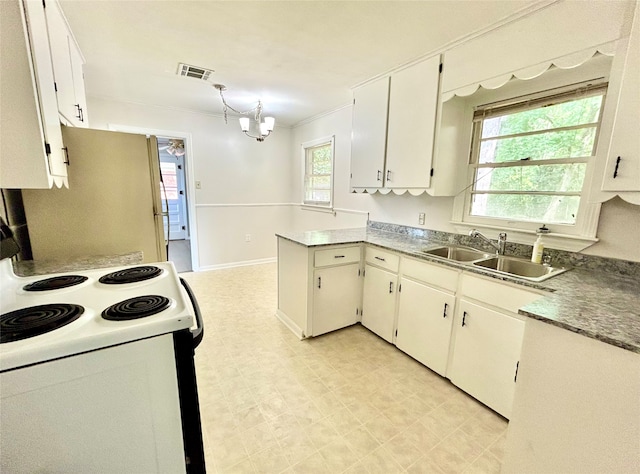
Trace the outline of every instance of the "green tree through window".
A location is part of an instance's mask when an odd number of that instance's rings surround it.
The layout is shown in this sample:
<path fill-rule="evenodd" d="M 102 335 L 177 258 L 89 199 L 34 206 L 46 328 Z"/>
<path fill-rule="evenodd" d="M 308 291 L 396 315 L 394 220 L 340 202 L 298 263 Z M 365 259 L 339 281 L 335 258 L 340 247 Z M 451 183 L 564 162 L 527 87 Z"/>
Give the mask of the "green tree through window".
<path fill-rule="evenodd" d="M 474 152 L 473 156 L 474 180 L 471 196 L 471 215 L 477 216 L 546 223 L 575 224 L 588 160 L 595 152 L 605 87 L 586 92 L 582 91 L 537 101 L 534 105 L 526 104 L 511 105 L 504 108 L 477 110 L 474 117 Z"/>

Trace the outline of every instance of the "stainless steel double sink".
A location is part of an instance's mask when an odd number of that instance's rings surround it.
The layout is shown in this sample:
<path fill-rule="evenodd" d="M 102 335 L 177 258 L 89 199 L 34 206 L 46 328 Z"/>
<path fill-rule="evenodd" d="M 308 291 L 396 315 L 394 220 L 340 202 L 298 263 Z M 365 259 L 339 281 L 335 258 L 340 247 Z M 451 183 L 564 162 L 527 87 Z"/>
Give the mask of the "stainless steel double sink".
<path fill-rule="evenodd" d="M 560 267 L 553 267 L 549 265 L 533 263 L 525 259 L 516 257 L 492 254 L 468 247 L 460 246 L 442 246 L 437 248 L 423 249 L 422 252 L 428 255 L 469 265 L 492 271 L 501 274 L 536 282 L 540 282 L 557 275 L 568 270 L 568 268 Z"/>

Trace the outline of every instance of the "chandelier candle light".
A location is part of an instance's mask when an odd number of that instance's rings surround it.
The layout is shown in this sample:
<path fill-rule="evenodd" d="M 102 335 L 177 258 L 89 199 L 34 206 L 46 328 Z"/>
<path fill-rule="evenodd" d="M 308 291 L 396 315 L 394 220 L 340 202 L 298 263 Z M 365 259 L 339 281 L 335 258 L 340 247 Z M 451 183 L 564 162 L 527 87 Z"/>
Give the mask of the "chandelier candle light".
<path fill-rule="evenodd" d="M 226 124 L 227 122 L 227 109 L 231 110 L 236 113 L 242 115 L 254 115 L 254 119 L 258 127 L 259 135 L 257 136 L 249 134 L 251 121 L 249 117 L 243 117 L 239 118 L 241 129 L 246 135 L 260 142 L 264 141 L 267 136 L 274 130 L 275 120 L 273 117 L 264 117 L 264 122 L 262 119 L 262 104 L 259 99 L 257 106 L 246 111 L 240 111 L 228 105 L 224 97 L 223 92 L 227 88 L 221 84 L 214 84 L 213 87 L 219 91 L 223 106 L 223 111 Z"/>

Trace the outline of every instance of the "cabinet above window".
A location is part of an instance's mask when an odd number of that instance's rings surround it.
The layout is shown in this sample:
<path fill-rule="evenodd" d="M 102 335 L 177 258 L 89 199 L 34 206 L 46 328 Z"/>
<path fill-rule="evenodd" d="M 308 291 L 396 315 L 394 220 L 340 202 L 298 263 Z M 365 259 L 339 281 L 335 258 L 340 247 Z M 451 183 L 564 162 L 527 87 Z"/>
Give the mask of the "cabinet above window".
<path fill-rule="evenodd" d="M 392 190 L 398 194 L 408 191 L 414 194 L 422 193 L 430 187 L 434 140 L 439 92 L 440 60 L 439 55 L 418 63 L 358 88 L 354 92 L 353 127 L 351 163 L 351 187 L 352 191 L 385 192 Z"/>

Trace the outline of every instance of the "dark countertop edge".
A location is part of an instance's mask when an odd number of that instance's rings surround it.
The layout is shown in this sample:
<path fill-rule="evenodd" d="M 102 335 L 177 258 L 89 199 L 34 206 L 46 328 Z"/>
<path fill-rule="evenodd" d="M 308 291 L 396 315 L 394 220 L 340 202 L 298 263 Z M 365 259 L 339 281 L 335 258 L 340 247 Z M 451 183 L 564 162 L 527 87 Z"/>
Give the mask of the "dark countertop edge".
<path fill-rule="evenodd" d="M 396 247 L 377 242 L 368 241 L 371 229 L 365 228 L 352 228 L 321 231 L 316 232 L 362 232 L 363 236 L 343 239 L 337 238 L 335 242 L 311 243 L 299 240 L 292 236 L 276 233 L 276 236 L 306 247 L 311 248 L 349 244 L 366 244 L 429 262 L 433 262 L 449 267 L 467 271 L 474 274 L 543 291 L 552 294 L 558 292 L 561 296 L 561 282 L 568 272 L 563 273 L 543 282 L 533 282 L 494 273 L 489 270 L 483 270 L 467 264 L 446 260 L 419 252 L 409 251 Z M 518 314 L 550 324 L 555 326 L 614 346 L 629 351 L 640 354 L 640 344 L 629 342 L 612 337 L 543 315 L 519 309 Z M 391 232 L 375 229 L 375 234 L 387 235 L 410 242 L 421 242 L 423 246 L 435 247 L 450 244 L 442 241 L 431 241 L 406 235 L 401 235 Z M 316 231 L 309 231 L 301 234 L 310 234 Z"/>

